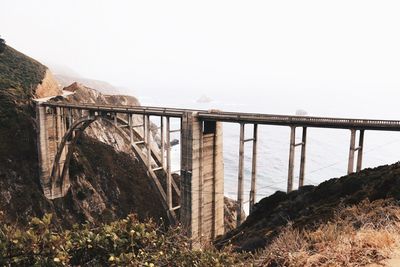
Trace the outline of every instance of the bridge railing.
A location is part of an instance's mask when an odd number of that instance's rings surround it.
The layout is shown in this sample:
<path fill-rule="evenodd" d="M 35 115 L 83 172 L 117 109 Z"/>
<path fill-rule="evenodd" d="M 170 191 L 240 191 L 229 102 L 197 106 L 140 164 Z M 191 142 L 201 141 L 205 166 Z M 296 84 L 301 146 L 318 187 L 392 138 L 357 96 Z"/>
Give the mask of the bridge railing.
<path fill-rule="evenodd" d="M 289 126 L 305 126 L 331 128 L 345 128 L 343 129 L 360 128 L 374 130 L 391 130 L 400 131 L 400 121 L 394 120 L 360 119 L 305 116 L 280 115 L 272 114 L 249 113 L 235 112 L 211 111 L 193 109 L 175 108 L 147 106 L 125 106 L 115 105 L 117 106 L 87 103 L 76 104 L 57 102 L 48 102 L 43 104 L 46 106 L 61 107 L 111 112 L 144 114 L 151 115 L 160 115 L 174 117 L 182 117 L 185 112 L 197 112 L 200 119 L 208 120 L 243 123 L 252 123 L 278 125 Z"/>
<path fill-rule="evenodd" d="M 341 118 L 318 117 L 306 116 L 294 116 L 282 115 L 266 114 L 246 113 L 224 112 L 211 113 L 207 112 L 199 112 L 199 117 L 205 120 L 214 120 L 232 122 L 236 122 L 266 124 L 289 126 L 309 126 L 329 128 L 340 128 L 347 129 L 358 128 L 376 130 L 393 130 L 400 131 L 400 121 L 392 120 L 359 119 Z"/>

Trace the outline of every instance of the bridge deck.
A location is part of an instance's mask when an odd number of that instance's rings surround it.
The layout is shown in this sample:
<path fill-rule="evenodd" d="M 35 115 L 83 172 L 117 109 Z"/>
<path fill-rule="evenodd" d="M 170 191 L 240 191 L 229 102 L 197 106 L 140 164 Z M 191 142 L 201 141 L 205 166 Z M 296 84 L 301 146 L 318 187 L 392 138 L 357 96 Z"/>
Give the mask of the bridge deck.
<path fill-rule="evenodd" d="M 110 112 L 134 114 L 142 114 L 158 116 L 179 117 L 183 116 L 184 112 L 197 112 L 200 119 L 208 121 L 216 121 L 242 123 L 288 126 L 309 127 L 327 128 L 350 129 L 378 130 L 387 131 L 400 131 L 400 121 L 394 120 L 359 119 L 304 116 L 278 115 L 272 114 L 249 113 L 235 112 L 212 111 L 174 108 L 143 106 L 120 106 L 89 104 L 74 104 L 58 102 L 46 102 L 41 105 L 52 107 L 61 107 L 96 111 L 101 112 Z"/>

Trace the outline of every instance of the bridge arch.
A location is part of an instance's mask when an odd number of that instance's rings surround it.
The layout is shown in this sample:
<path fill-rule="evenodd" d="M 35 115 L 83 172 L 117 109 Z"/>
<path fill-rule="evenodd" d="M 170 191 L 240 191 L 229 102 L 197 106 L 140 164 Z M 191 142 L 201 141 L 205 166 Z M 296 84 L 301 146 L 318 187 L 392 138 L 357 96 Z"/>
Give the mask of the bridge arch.
<path fill-rule="evenodd" d="M 130 139 L 129 135 L 120 127 L 118 126 L 116 122 L 126 123 L 123 119 L 117 118 L 111 119 L 107 117 L 108 116 L 103 114 L 101 115 L 90 115 L 86 117 L 83 117 L 73 122 L 69 125 L 67 130 L 63 136 L 57 149 L 57 152 L 54 159 L 50 176 L 50 181 L 52 185 L 56 185 L 62 192 L 63 190 L 68 172 L 71 159 L 77 143 L 83 132 L 93 123 L 99 120 L 106 121 L 116 129 L 126 140 Z M 158 194 L 160 200 L 166 210 L 171 223 L 175 224 L 177 219 L 174 211 L 170 211 L 164 200 L 166 196 L 161 184 L 158 180 L 153 178 L 151 183 L 154 189 Z M 138 146 L 131 142 L 131 148 L 142 164 L 146 165 L 151 164 L 152 160 L 144 160 L 140 154 L 142 150 Z M 156 165 L 161 162 L 155 151 L 150 148 L 151 151 L 150 156 Z M 174 180 L 173 182 L 173 187 L 177 195 L 180 196 L 180 189 Z M 64 158 L 64 164 L 60 169 L 62 156 L 66 148 L 68 149 Z M 141 138 L 140 134 L 134 130 L 133 135 L 137 140 Z M 148 172 L 148 176 L 153 176 L 156 174 Z M 146 166 L 148 170 L 152 167 Z M 67 190 L 64 190 L 65 194 Z"/>
<path fill-rule="evenodd" d="M 65 181 L 65 177 L 69 168 L 70 160 L 78 139 L 87 127 L 102 116 L 89 116 L 81 118 L 74 122 L 68 128 L 66 132 L 62 138 L 58 147 L 57 152 L 55 156 L 50 175 L 50 180 L 51 184 L 55 183 L 56 179 L 60 181 L 59 187 L 62 189 Z M 62 169 L 60 171 L 60 160 L 65 150 L 68 140 L 70 142 L 68 145 L 68 149 Z M 76 131 L 75 136 L 73 133 Z"/>

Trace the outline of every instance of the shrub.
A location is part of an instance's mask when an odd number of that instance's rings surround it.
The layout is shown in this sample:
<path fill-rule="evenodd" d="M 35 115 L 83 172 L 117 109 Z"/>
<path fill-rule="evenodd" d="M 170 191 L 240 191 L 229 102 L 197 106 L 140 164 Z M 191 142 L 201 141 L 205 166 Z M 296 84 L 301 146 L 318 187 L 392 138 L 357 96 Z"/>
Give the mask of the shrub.
<path fill-rule="evenodd" d="M 126 218 L 109 224 L 103 224 L 98 226 L 86 224 L 80 226 L 76 225 L 70 230 L 62 230 L 53 222 L 51 214 L 47 214 L 41 219 L 33 218 L 26 229 L 20 229 L 14 226 L 4 224 L 0 225 L 0 265 L 33 266 L 130 266 L 244 266 L 246 259 L 249 255 L 233 253 L 229 250 L 217 251 L 212 248 L 201 250 L 191 250 L 187 238 L 181 234 L 181 229 L 178 227 L 164 231 L 151 221 L 139 222 L 133 214 Z"/>

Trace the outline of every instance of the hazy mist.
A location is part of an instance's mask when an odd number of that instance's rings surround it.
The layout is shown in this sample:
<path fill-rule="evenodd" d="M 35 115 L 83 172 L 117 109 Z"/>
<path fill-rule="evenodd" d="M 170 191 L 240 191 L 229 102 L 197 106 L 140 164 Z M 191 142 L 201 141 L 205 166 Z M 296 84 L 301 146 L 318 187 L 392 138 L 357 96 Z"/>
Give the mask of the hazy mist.
<path fill-rule="evenodd" d="M 170 94 L 189 99 L 205 94 L 219 100 L 238 101 L 263 98 L 273 111 L 282 112 L 278 104 L 304 108 L 314 114 L 367 116 L 400 118 L 400 112 L 394 108 L 400 96 L 400 3 L 396 1 L 197 1 L 101 1 L 97 0 L 73 1 L 29 1 L 3 0 L 0 21 L 0 33 L 9 45 L 49 65 L 60 65 L 70 68 L 85 77 L 108 81 L 114 84 L 130 88 L 129 92 L 136 95 L 150 94 L 161 97 Z"/>

